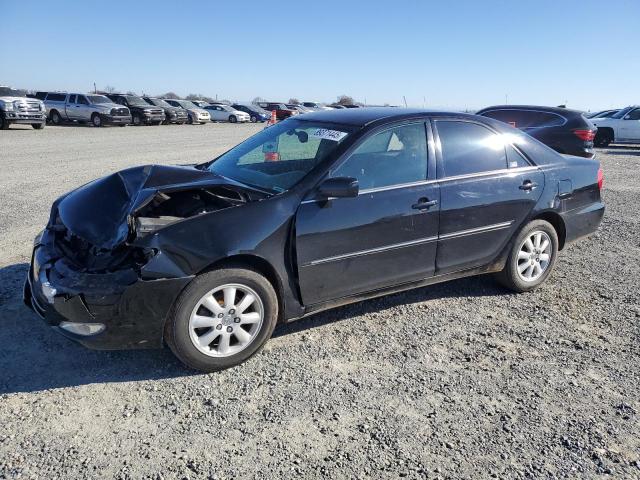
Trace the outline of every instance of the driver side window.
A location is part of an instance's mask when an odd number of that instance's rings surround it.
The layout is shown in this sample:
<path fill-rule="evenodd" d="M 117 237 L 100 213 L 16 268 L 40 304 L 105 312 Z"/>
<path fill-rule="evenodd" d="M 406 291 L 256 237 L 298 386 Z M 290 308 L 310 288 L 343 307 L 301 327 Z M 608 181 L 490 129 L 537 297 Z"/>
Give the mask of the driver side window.
<path fill-rule="evenodd" d="M 353 177 L 358 179 L 361 190 L 411 183 L 426 180 L 428 158 L 425 126 L 422 122 L 395 127 L 375 134 L 368 138 L 341 164 L 332 172 L 331 177 Z"/>

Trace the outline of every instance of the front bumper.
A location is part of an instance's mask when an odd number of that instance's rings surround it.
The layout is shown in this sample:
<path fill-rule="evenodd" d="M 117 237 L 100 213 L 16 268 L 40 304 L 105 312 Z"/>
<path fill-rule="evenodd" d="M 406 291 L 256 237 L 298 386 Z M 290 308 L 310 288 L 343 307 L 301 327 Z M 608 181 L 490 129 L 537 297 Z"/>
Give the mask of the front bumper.
<path fill-rule="evenodd" d="M 143 113 L 142 116 L 144 122 L 147 123 L 162 122 L 166 120 L 165 115 L 164 113 L 158 114 L 153 114 Z"/>
<path fill-rule="evenodd" d="M 166 116 L 166 121 L 167 119 L 169 123 L 183 123 L 187 122 L 189 116 L 185 113 L 177 113 L 176 115 L 172 116 L 170 115 Z"/>
<path fill-rule="evenodd" d="M 44 111 L 36 113 L 30 113 L 15 111 L 6 111 L 5 114 L 5 119 L 11 123 L 18 124 L 22 124 L 45 123 L 46 121 L 47 115 Z"/>
<path fill-rule="evenodd" d="M 118 124 L 130 124 L 132 121 L 132 116 L 130 115 L 122 116 L 104 115 L 105 122 L 111 124 L 115 125 Z"/>
<path fill-rule="evenodd" d="M 74 269 L 69 262 L 59 256 L 51 242 L 51 236 L 46 230 L 35 242 L 30 268 L 24 287 L 24 302 L 50 326 L 59 333 L 90 348 L 104 350 L 136 348 L 155 348 L 163 346 L 163 329 L 167 314 L 176 298 L 192 277 L 169 278 L 157 280 L 143 280 L 133 269 L 97 274 L 82 272 Z M 87 336 L 69 332 L 59 327 L 63 321 L 105 325 L 104 330 L 99 333 Z"/>

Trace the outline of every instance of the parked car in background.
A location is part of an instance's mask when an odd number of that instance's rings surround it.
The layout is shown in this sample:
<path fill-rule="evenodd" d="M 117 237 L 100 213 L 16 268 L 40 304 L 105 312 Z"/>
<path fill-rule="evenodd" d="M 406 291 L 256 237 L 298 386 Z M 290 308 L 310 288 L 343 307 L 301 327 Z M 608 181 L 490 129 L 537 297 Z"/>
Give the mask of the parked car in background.
<path fill-rule="evenodd" d="M 160 125 L 165 119 L 165 113 L 163 109 L 149 104 L 142 98 L 134 95 L 116 94 L 107 94 L 106 96 L 114 102 L 120 105 L 125 106 L 130 110 L 132 118 L 132 124 L 137 126 L 145 124 L 148 125 Z"/>
<path fill-rule="evenodd" d="M 276 116 L 278 120 L 283 120 L 290 117 L 298 114 L 298 111 L 287 107 L 284 103 L 271 102 L 258 102 L 258 106 L 270 112 L 276 110 Z"/>
<path fill-rule="evenodd" d="M 327 106 L 334 109 L 346 109 L 346 106 L 339 104 L 331 104 Z"/>
<path fill-rule="evenodd" d="M 253 136 L 212 161 L 194 166 L 153 165 L 129 168 L 84 185 L 54 201 L 46 228 L 36 237 L 24 290 L 24 301 L 56 331 L 89 347 L 104 349 L 161 347 L 166 343 L 180 360 L 193 369 L 216 371 L 239 364 L 255 354 L 270 337 L 277 323 L 291 321 L 329 308 L 395 292 L 474 275 L 494 273 L 504 286 L 519 293 L 534 290 L 550 277 L 560 252 L 568 244 L 597 230 L 605 210 L 601 197 L 602 171 L 597 160 L 563 156 L 508 125 L 482 116 L 406 109 L 370 109 L 317 112 L 285 120 Z"/>
<path fill-rule="evenodd" d="M 609 118 L 621 110 L 619 109 L 614 109 L 610 110 L 605 110 L 597 112 L 593 112 L 588 114 L 585 114 L 585 117 L 590 119 L 599 118 Z"/>
<path fill-rule="evenodd" d="M 165 120 L 161 123 L 165 124 L 169 124 L 173 123 L 181 125 L 187 122 L 188 118 L 187 112 L 182 108 L 176 107 L 169 104 L 164 100 L 159 98 L 144 96 L 146 97 L 141 97 L 149 104 L 163 109 L 165 114 Z"/>
<path fill-rule="evenodd" d="M 259 122 L 264 122 L 270 120 L 270 112 L 263 109 L 256 105 L 250 104 L 241 104 L 237 103 L 230 106 L 235 109 L 247 113 L 250 117 L 250 121 L 254 123 Z"/>
<path fill-rule="evenodd" d="M 321 104 L 317 102 L 302 102 L 302 106 L 303 106 L 310 109 L 314 111 L 327 110 L 331 110 L 330 108 Z"/>
<path fill-rule="evenodd" d="M 601 147 L 605 147 L 612 143 L 620 142 L 623 143 L 640 143 L 640 106 L 629 106 L 619 111 L 608 118 L 593 118 L 593 123 L 598 129 L 595 139 L 596 146 Z"/>
<path fill-rule="evenodd" d="M 343 106 L 346 108 L 360 108 L 360 106 L 359 105 L 351 104 L 347 104 Z"/>
<path fill-rule="evenodd" d="M 228 105 L 220 104 L 215 105 L 209 105 L 203 108 L 209 112 L 212 121 L 221 121 L 233 123 L 242 122 L 250 122 L 250 115 L 242 111 L 234 109 L 234 108 Z"/>
<path fill-rule="evenodd" d="M 312 112 L 314 110 L 309 109 L 298 104 L 286 104 L 286 107 L 292 110 L 294 110 L 298 112 L 298 114 L 303 114 Z"/>
<path fill-rule="evenodd" d="M 33 98 L 27 98 L 22 91 L 16 90 L 10 87 L 0 86 L 0 129 L 5 130 L 9 128 L 11 124 L 25 124 L 30 125 L 35 129 L 44 129 L 47 117 L 45 104 L 40 100 Z"/>
<path fill-rule="evenodd" d="M 66 122 L 90 123 L 97 128 L 107 125 L 114 125 L 125 126 L 131 122 L 132 118 L 129 109 L 112 101 L 104 95 L 75 93 L 51 92 L 39 92 L 40 94 L 44 93 L 44 102 L 47 109 L 49 121 L 56 126 Z"/>
<path fill-rule="evenodd" d="M 511 125 L 522 130 L 560 153 L 589 158 L 594 157 L 594 140 L 596 133 L 596 127 L 580 112 L 563 108 L 553 107 L 518 105 L 504 105 L 488 107 L 477 112 L 478 115 L 495 119 Z"/>
<path fill-rule="evenodd" d="M 166 102 L 175 107 L 178 107 L 186 110 L 188 118 L 187 123 L 192 124 L 196 123 L 200 124 L 204 124 L 210 121 L 210 115 L 208 111 L 197 106 L 193 102 L 185 100 L 169 99 L 164 99 Z"/>

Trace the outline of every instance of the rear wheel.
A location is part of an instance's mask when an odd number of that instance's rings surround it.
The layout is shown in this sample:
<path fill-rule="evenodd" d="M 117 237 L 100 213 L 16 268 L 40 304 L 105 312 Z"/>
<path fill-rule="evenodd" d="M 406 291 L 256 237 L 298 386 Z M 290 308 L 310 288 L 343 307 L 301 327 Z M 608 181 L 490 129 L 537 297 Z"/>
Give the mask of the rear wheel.
<path fill-rule="evenodd" d="M 273 287 L 266 278 L 254 270 L 242 268 L 225 268 L 202 274 L 192 281 L 178 299 L 168 318 L 165 333 L 167 343 L 176 356 L 186 365 L 194 369 L 209 372 L 225 369 L 242 363 L 258 351 L 270 337 L 277 323 L 278 311 L 278 301 Z"/>
<path fill-rule="evenodd" d="M 62 122 L 62 118 L 59 113 L 55 110 L 52 110 L 50 114 L 50 120 L 52 124 L 56 125 L 60 125 Z"/>
<path fill-rule="evenodd" d="M 602 130 L 601 132 L 599 129 L 594 140 L 594 145 L 597 147 L 608 147 L 613 140 L 612 136 L 608 130 Z"/>
<path fill-rule="evenodd" d="M 32 128 L 37 129 L 35 130 L 42 129 L 46 126 L 45 125 L 44 123 L 34 123 L 33 125 L 32 123 Z"/>
<path fill-rule="evenodd" d="M 507 261 L 503 270 L 497 274 L 498 281 L 506 287 L 517 292 L 524 292 L 533 290 L 543 283 L 552 272 L 557 256 L 559 242 L 556 231 L 551 224 L 543 220 L 534 220 L 525 226 L 518 235 L 512 245 Z"/>

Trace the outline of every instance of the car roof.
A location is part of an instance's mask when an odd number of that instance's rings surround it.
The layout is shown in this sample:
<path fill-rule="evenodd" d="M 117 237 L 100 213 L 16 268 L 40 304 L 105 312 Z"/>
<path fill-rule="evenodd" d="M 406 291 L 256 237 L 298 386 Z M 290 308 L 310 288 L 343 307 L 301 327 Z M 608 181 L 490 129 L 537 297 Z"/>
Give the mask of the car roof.
<path fill-rule="evenodd" d="M 570 115 L 574 114 L 581 115 L 582 112 L 575 110 L 559 107 L 554 107 L 534 105 L 496 105 L 494 106 L 487 107 L 478 111 L 478 114 L 491 110 L 534 110 L 547 112 L 554 113 L 561 115 Z"/>
<path fill-rule="evenodd" d="M 298 117 L 301 120 L 319 121 L 323 122 L 347 124 L 358 126 L 365 126 L 378 121 L 402 120 L 406 119 L 419 118 L 427 116 L 435 117 L 440 116 L 468 118 L 473 118 L 473 115 L 455 112 L 446 112 L 396 107 L 365 107 L 351 109 L 347 108 L 341 109 L 326 110 L 308 113 Z"/>

